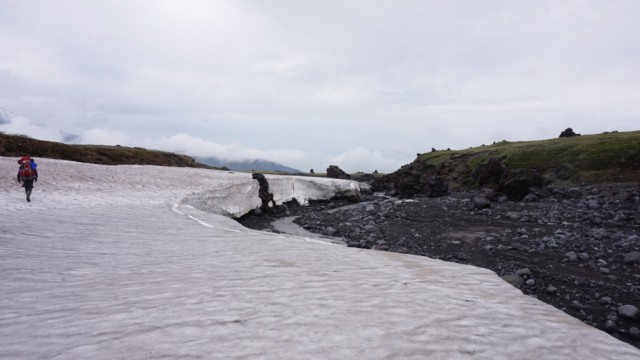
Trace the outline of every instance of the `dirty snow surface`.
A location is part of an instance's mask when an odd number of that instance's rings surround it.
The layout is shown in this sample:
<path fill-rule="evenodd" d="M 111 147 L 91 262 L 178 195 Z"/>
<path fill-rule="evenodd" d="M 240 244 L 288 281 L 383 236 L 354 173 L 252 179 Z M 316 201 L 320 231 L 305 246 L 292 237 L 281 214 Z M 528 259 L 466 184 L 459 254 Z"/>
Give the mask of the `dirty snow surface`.
<path fill-rule="evenodd" d="M 29 204 L 15 179 L 17 158 L 0 158 L 0 359 L 384 359 L 639 359 L 640 351 L 531 297 L 526 296 L 488 270 L 415 256 L 351 248 L 311 238 L 252 231 L 238 225 L 229 215 L 238 216 L 258 206 L 257 184 L 250 175 L 209 170 L 142 166 L 104 166 L 38 158 L 40 176 Z M 279 203 L 296 197 L 300 202 L 329 196 L 334 192 L 358 190 L 350 181 L 270 176 L 269 180 Z"/>

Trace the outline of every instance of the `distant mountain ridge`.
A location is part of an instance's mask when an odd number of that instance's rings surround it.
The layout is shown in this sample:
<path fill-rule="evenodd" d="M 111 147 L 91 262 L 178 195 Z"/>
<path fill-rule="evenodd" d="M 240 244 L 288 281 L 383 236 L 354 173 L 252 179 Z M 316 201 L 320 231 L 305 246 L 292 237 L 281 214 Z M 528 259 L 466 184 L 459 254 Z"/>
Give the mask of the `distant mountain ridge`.
<path fill-rule="evenodd" d="M 303 173 L 302 171 L 271 161 L 260 159 L 238 161 L 222 160 L 215 157 L 200 157 L 194 156 L 194 158 L 197 162 L 216 167 L 225 167 L 234 171 L 259 171 L 280 172 L 294 174 L 299 174 Z"/>

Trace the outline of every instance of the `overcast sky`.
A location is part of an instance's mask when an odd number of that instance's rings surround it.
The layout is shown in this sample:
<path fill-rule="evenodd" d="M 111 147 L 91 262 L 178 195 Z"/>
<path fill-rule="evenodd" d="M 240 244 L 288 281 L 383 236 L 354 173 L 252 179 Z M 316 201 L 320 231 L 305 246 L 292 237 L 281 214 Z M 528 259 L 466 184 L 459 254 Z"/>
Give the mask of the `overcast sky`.
<path fill-rule="evenodd" d="M 228 0 L 161 0 L 60 1 L 0 0 L 0 108 L 9 113 L 0 131 L 29 134 L 34 138 L 62 141 L 64 134 L 76 134 L 80 143 L 136 146 L 232 159 L 264 158 L 306 171 L 313 168 L 319 173 L 333 163 L 348 171 L 393 171 L 431 149 L 461 149 L 502 140 L 529 140 L 553 138 L 568 126 L 583 134 L 640 129 L 640 1 L 533 1 L 321 0 Z"/>

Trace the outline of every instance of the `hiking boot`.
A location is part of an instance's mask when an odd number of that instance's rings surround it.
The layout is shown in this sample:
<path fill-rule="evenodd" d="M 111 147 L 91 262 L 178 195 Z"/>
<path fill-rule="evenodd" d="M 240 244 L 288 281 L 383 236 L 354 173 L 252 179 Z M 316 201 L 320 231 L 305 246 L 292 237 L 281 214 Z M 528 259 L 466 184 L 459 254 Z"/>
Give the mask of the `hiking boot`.
<path fill-rule="evenodd" d="M 27 202 L 30 202 L 30 197 L 28 197 L 26 198 Z"/>

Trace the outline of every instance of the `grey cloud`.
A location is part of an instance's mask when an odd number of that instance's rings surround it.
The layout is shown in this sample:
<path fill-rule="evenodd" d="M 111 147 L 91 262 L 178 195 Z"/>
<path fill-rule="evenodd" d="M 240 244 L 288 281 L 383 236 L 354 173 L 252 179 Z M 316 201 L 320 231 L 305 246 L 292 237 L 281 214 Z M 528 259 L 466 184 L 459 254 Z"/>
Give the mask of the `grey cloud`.
<path fill-rule="evenodd" d="M 199 1 L 177 2 L 131 1 L 88 2 L 71 0 L 44 2 L 26 0 L 5 5 L 0 15 L 0 46 L 11 55 L 0 58 L 0 106 L 37 121 L 76 134 L 92 133 L 95 139 L 163 139 L 182 133 L 218 144 L 238 143 L 248 149 L 292 149 L 338 159 L 344 154 L 366 154 L 400 164 L 412 160 L 416 153 L 435 148 L 464 148 L 505 138 L 522 140 L 557 136 L 562 127 L 572 125 L 583 133 L 613 130 L 636 130 L 640 114 L 637 95 L 640 90 L 640 48 L 636 45 L 640 32 L 636 19 L 640 6 L 638 1 L 537 1 L 533 2 L 423 1 Z"/>

